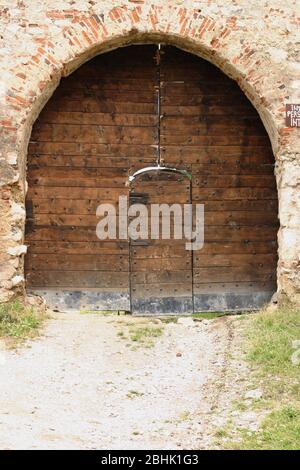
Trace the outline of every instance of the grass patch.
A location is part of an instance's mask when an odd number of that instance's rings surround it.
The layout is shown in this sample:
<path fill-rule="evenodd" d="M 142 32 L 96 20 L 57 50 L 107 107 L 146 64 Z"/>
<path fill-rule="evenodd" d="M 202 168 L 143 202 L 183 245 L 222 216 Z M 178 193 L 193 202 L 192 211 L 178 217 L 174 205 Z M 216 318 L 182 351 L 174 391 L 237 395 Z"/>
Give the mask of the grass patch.
<path fill-rule="evenodd" d="M 135 390 L 131 390 L 126 394 L 127 398 L 132 399 L 143 396 L 144 394 L 145 393 L 141 392 Z"/>
<path fill-rule="evenodd" d="M 126 326 L 126 331 L 120 330 L 122 331 L 117 332 L 117 336 L 121 339 L 129 342 L 125 345 L 133 350 L 136 350 L 142 347 L 147 348 L 153 347 L 155 343 L 155 339 L 162 335 L 164 330 L 163 326 L 156 326 L 143 323 L 138 323 L 136 324 L 132 323 L 128 323 L 123 326 Z"/>
<path fill-rule="evenodd" d="M 131 341 L 136 342 L 144 342 L 144 341 L 149 339 L 150 338 L 156 338 L 161 336 L 163 332 L 163 328 L 157 327 L 151 327 L 145 326 L 147 327 L 141 327 L 133 328 L 129 330 L 129 334 Z"/>
<path fill-rule="evenodd" d="M 178 317 L 174 316 L 169 316 L 165 317 L 159 317 L 160 321 L 165 324 L 176 323 L 177 323 Z"/>
<path fill-rule="evenodd" d="M 188 421 L 192 419 L 191 414 L 189 411 L 185 411 L 181 413 L 179 417 L 179 421 L 182 422 Z"/>
<path fill-rule="evenodd" d="M 260 410 L 265 417 L 262 421 L 260 428 L 255 432 L 248 429 L 232 429 L 230 436 L 223 443 L 224 447 L 232 449 L 275 450 L 300 450 L 300 354 L 300 309 L 289 305 L 279 307 L 275 312 L 266 309 L 256 314 L 247 316 L 246 320 L 243 326 L 245 356 L 252 370 L 251 378 L 263 391 L 263 398 L 247 404 L 249 410 Z M 292 360 L 293 357 L 299 359 L 298 363 Z"/>
<path fill-rule="evenodd" d="M 289 306 L 284 306 L 274 312 L 263 311 L 253 317 L 248 325 L 248 330 L 246 334 L 247 358 L 251 364 L 257 367 L 260 375 L 265 376 L 268 374 L 275 375 L 284 378 L 299 378 L 300 366 L 292 363 L 291 357 L 294 351 L 293 345 L 293 341 L 300 340 L 300 310 Z"/>
<path fill-rule="evenodd" d="M 111 316 L 115 315 L 118 316 L 122 315 L 126 315 L 127 313 L 126 311 L 112 310 L 80 310 L 80 314 L 96 314 L 104 316 Z"/>
<path fill-rule="evenodd" d="M 199 312 L 191 315 L 193 318 L 206 319 L 213 319 L 227 315 L 229 314 L 225 312 L 202 312 L 204 313 Z"/>
<path fill-rule="evenodd" d="M 16 300 L 16 301 L 3 304 L 0 305 L 0 337 L 11 338 L 18 341 L 34 337 L 37 333 L 42 321 L 45 317 L 45 315 L 42 311 L 33 309 L 33 307 L 24 305 L 20 300 Z"/>
<path fill-rule="evenodd" d="M 232 449 L 236 449 L 245 450 L 249 449 L 254 450 L 299 450 L 300 436 L 300 409 L 292 406 L 284 406 L 279 409 L 272 412 L 265 418 L 259 431 L 257 432 L 250 432 L 247 430 L 240 430 L 239 432 L 241 440 L 233 444 L 227 444 Z"/>

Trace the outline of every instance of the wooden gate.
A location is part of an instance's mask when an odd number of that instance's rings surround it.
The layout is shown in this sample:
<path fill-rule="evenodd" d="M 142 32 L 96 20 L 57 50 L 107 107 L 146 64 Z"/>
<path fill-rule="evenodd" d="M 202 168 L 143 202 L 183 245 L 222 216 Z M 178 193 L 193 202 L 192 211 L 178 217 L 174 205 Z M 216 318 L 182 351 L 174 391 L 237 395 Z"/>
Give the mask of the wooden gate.
<path fill-rule="evenodd" d="M 256 111 L 236 84 L 210 63 L 172 47 L 165 47 L 162 51 L 160 65 L 160 89 L 161 101 L 160 140 L 162 161 L 166 166 L 179 166 L 190 163 L 192 176 L 192 204 L 203 203 L 205 207 L 205 236 L 203 250 L 193 252 L 194 311 L 221 311 L 257 308 L 270 299 L 276 288 L 277 242 L 278 218 L 276 181 L 274 175 L 274 159 L 268 136 Z"/>
<path fill-rule="evenodd" d="M 188 178 L 178 173 L 171 173 L 159 171 L 150 171 L 137 177 L 131 187 L 130 196 L 130 205 L 137 204 L 143 204 L 147 209 L 147 217 L 141 215 L 141 220 L 148 232 L 147 239 L 130 240 L 131 306 L 131 312 L 141 314 L 184 314 L 193 312 L 193 285 L 192 252 L 187 250 L 186 251 L 183 226 L 184 220 L 184 204 L 191 203 L 191 186 Z M 166 211 L 164 215 L 160 212 L 154 212 L 158 206 Z M 157 238 L 154 239 L 155 228 L 158 228 Z M 164 229 L 166 238 L 163 238 Z"/>
<path fill-rule="evenodd" d="M 97 57 L 63 80 L 35 123 L 30 142 L 28 158 L 28 178 L 29 188 L 26 204 L 27 209 L 26 242 L 29 246 L 25 264 L 27 289 L 43 296 L 52 307 L 60 309 L 89 309 L 130 310 L 129 272 L 129 240 L 99 240 L 96 235 L 96 208 L 101 203 L 111 203 L 118 207 L 119 195 L 128 196 L 128 173 L 148 164 L 154 164 L 157 158 L 158 127 L 157 102 L 157 72 L 154 60 L 156 46 L 122 49 Z"/>
<path fill-rule="evenodd" d="M 59 308 L 129 310 L 132 306 L 134 311 L 146 312 L 147 297 L 153 299 L 151 312 L 162 313 L 216 310 L 236 310 L 254 308 L 269 300 L 276 289 L 277 238 L 277 194 L 274 173 L 274 159 L 268 137 L 257 113 L 238 86 L 211 64 L 197 57 L 169 46 L 146 45 L 124 48 L 96 57 L 63 80 L 34 125 L 28 152 L 28 179 L 26 241 L 28 248 L 25 263 L 27 289 L 45 297 L 51 306 Z M 205 204 L 205 237 L 203 250 L 184 254 L 181 242 L 172 240 L 138 241 L 129 245 L 129 239 L 99 241 L 96 235 L 96 208 L 100 203 L 111 202 L 117 206 L 120 194 L 129 196 L 128 175 L 139 169 L 157 164 L 179 168 L 189 167 L 191 174 L 191 202 Z M 136 179 L 130 195 L 131 203 L 142 194 L 149 205 L 153 201 L 180 203 L 190 194 L 186 181 L 178 176 L 153 176 Z"/>

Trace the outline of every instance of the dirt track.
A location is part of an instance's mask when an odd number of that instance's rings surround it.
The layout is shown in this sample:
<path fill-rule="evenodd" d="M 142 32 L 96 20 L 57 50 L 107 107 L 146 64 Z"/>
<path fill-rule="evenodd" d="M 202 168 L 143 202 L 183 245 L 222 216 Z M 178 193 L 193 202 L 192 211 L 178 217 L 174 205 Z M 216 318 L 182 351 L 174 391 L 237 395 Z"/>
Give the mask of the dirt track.
<path fill-rule="evenodd" d="M 163 330 L 163 335 L 156 339 L 153 348 L 145 348 L 126 341 L 122 336 L 130 328 L 140 324 L 153 326 L 152 320 L 128 317 L 70 314 L 59 314 L 47 322 L 41 337 L 14 351 L 1 349 L 0 371 L 1 375 L 0 403 L 1 409 L 0 424 L 1 428 L 0 449 L 152 449 L 208 448 L 213 446 L 215 432 L 218 426 L 224 424 L 227 406 L 235 387 L 228 382 L 227 353 L 232 344 L 231 320 L 225 317 L 211 321 L 193 322 L 190 326 L 172 323 L 159 325 Z M 227 392 L 227 401 L 221 397 L 230 385 L 231 393 Z"/>

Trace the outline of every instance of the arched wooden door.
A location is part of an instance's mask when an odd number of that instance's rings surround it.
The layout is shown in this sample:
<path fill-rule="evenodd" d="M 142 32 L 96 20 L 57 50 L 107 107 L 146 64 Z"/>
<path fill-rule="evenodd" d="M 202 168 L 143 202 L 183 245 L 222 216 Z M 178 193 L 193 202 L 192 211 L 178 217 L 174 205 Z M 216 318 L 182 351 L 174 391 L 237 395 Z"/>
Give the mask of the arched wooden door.
<path fill-rule="evenodd" d="M 156 266 L 146 247 L 130 247 L 128 239 L 100 241 L 96 235 L 96 208 L 100 203 L 111 202 L 117 206 L 120 194 L 129 196 L 128 176 L 140 168 L 159 164 L 182 169 L 189 165 L 192 176 L 191 202 L 205 204 L 205 237 L 203 250 L 193 252 L 191 265 L 194 311 L 237 310 L 258 307 L 270 298 L 276 289 L 277 237 L 277 191 L 273 172 L 274 160 L 268 136 L 255 110 L 235 83 L 206 61 L 173 47 L 148 45 L 123 48 L 97 57 L 81 67 L 69 77 L 63 80 L 35 123 L 28 150 L 28 180 L 26 236 L 28 251 L 25 260 L 27 290 L 44 296 L 50 305 L 60 309 L 112 309 L 129 310 L 132 290 L 136 282 L 131 257 L 140 265 Z M 146 277 L 139 299 L 159 291 L 158 285 L 166 278 L 154 275 Z M 190 280 L 178 278 L 175 299 L 178 293 L 189 300 L 180 313 L 190 312 Z M 161 265 L 166 272 L 177 272 L 175 257 L 169 264 Z M 154 313 L 165 313 L 167 301 L 160 300 Z M 164 254 L 171 251 L 172 241 L 162 243 Z M 180 188 L 174 192 L 174 201 L 183 194 Z M 134 305 L 138 305 L 137 294 L 133 294 Z M 150 192 L 150 199 L 156 195 Z"/>

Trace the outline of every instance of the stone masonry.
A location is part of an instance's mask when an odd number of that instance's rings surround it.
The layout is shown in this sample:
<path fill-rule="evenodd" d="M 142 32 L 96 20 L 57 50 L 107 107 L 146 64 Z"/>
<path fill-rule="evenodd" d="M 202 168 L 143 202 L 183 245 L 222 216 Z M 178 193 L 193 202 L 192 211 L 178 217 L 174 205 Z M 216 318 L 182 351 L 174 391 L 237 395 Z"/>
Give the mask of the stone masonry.
<path fill-rule="evenodd" d="M 300 129 L 285 127 L 285 104 L 300 103 L 300 7 L 299 0 L 119 0 L 0 0 L 0 240 L 0 301 L 7 301 L 15 295 L 24 293 L 23 259 L 26 249 L 24 241 L 26 178 L 26 155 L 33 122 L 63 77 L 71 73 L 82 64 L 96 55 L 115 48 L 131 44 L 161 42 L 171 44 L 208 60 L 237 82 L 259 113 L 269 135 L 274 153 L 278 191 L 280 228 L 278 236 L 279 245 L 278 288 L 279 296 L 300 302 Z"/>

